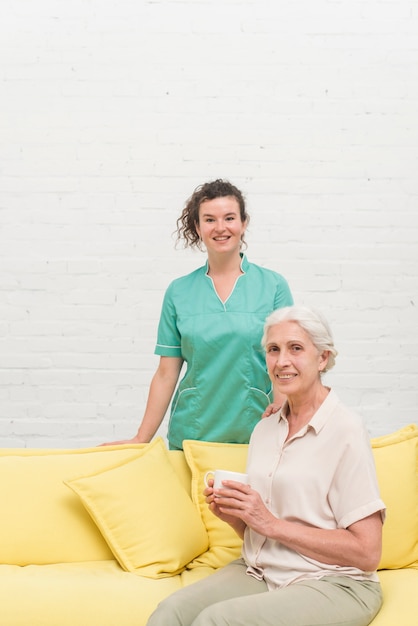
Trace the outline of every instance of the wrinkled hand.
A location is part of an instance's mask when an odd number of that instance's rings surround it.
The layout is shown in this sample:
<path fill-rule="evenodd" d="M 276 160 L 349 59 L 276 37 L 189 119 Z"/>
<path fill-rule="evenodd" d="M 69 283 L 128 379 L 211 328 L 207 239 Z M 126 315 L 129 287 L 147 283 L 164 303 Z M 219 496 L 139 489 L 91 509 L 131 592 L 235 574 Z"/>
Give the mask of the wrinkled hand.
<path fill-rule="evenodd" d="M 230 524 L 232 526 L 236 525 L 237 519 L 236 515 L 230 516 L 226 511 L 222 511 L 218 505 L 219 498 L 215 495 L 215 491 L 213 488 L 214 479 L 208 479 L 209 486 L 205 489 L 203 493 L 205 497 L 210 510 L 219 518 L 223 521 Z M 217 490 L 217 495 L 221 491 Z"/>
<path fill-rule="evenodd" d="M 247 526 L 262 535 L 267 536 L 276 519 L 264 504 L 259 493 L 247 485 L 234 481 L 223 481 L 223 489 L 218 489 L 214 491 L 212 486 L 206 489 L 204 493 L 207 502 L 212 512 L 218 517 L 229 524 L 236 529 Z"/>

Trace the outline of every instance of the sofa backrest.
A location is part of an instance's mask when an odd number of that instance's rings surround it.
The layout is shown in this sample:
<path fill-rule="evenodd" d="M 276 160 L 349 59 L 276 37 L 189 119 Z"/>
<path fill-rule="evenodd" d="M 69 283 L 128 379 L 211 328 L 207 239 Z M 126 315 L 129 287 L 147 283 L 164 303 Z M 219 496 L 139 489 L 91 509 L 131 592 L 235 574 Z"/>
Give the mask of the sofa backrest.
<path fill-rule="evenodd" d="M 144 444 L 69 450 L 0 449 L 0 500 L 2 504 L 0 519 L 0 563 L 21 565 L 63 562 L 77 562 L 114 559 L 112 552 L 78 496 L 64 482 L 101 472 L 137 458 Z M 394 433 L 371 440 L 382 498 L 387 506 L 387 516 L 383 531 L 383 551 L 379 569 L 395 569 L 409 566 L 418 567 L 418 427 L 412 424 Z M 207 470 L 219 467 L 239 470 L 245 468 L 247 446 L 239 444 L 216 444 L 208 442 L 185 442 L 185 452 L 168 451 L 170 462 L 185 489 L 192 497 L 208 533 L 209 549 L 192 563 L 191 567 L 209 566 L 219 567 L 240 554 L 240 544 L 233 530 L 209 512 L 203 496 L 203 476 Z"/>
<path fill-rule="evenodd" d="M 418 428 L 416 424 L 411 424 L 394 433 L 372 439 L 372 446 L 381 496 L 386 505 L 386 518 L 383 528 L 383 547 L 381 559 L 378 569 L 397 569 L 405 567 L 418 567 Z"/>

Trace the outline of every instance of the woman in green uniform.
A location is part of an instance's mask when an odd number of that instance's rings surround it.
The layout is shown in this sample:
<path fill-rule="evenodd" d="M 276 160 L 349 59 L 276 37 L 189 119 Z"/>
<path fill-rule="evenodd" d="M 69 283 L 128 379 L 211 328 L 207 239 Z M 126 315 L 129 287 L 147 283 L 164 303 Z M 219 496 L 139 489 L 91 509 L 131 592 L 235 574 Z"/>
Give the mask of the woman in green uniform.
<path fill-rule="evenodd" d="M 157 431 L 172 399 L 168 436 L 170 448 L 182 448 L 183 439 L 189 439 L 235 443 L 248 443 L 251 432 L 268 405 L 274 401 L 278 408 L 282 399 L 270 397 L 271 387 L 260 345 L 265 319 L 273 310 L 294 304 L 287 282 L 280 274 L 249 262 L 241 251 L 249 219 L 242 193 L 228 181 L 216 180 L 198 187 L 188 201 L 177 223 L 178 240 L 183 239 L 185 247 L 207 248 L 207 263 L 189 274 L 173 281 L 166 291 L 162 308 L 155 353 L 161 357 L 151 383 L 145 412 L 137 433 L 132 439 L 112 443 L 148 443 Z M 183 364 L 186 372 L 178 384 Z"/>

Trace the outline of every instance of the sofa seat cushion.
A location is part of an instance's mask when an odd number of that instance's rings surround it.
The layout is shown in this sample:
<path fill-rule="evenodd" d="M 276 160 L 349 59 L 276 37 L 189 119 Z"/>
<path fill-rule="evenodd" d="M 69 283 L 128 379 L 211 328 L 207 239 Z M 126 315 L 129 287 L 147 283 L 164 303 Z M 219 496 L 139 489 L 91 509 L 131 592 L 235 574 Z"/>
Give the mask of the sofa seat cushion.
<path fill-rule="evenodd" d="M 31 565 L 24 567 L 9 565 L 0 565 L 0 591 L 1 623 L 8 626 L 123 626 L 145 626 L 149 616 L 160 600 L 182 587 L 182 581 L 180 575 L 158 580 L 137 576 L 123 570 L 114 559 L 107 561 L 58 564 L 54 565 Z"/>
<path fill-rule="evenodd" d="M 138 452 L 138 456 L 114 467 L 65 482 L 80 498 L 120 564 L 125 570 L 148 577 L 157 578 L 175 575 L 184 569 L 193 558 L 205 552 L 208 546 L 208 537 L 200 516 L 176 474 L 171 463 L 163 440 L 159 437 Z"/>
<path fill-rule="evenodd" d="M 398 570 L 382 570 L 377 573 L 381 583 L 384 601 L 383 606 L 381 610 L 372 622 L 371 626 L 417 626 L 418 620 L 418 570 L 413 568 L 406 568 Z"/>

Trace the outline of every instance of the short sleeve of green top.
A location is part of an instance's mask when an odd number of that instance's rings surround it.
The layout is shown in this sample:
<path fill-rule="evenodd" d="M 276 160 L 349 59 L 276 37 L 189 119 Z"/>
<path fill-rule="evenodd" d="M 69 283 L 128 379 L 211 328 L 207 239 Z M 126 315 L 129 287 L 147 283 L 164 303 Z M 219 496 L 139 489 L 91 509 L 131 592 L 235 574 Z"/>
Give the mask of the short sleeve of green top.
<path fill-rule="evenodd" d="M 232 292 L 226 301 L 222 302 L 218 296 L 211 278 L 207 274 L 207 264 L 191 273 L 172 282 L 165 293 L 159 325 L 155 355 L 183 358 L 187 365 L 186 370 L 173 397 L 168 433 L 170 445 L 181 448 L 184 439 L 237 443 L 248 443 L 251 432 L 271 399 L 271 384 L 267 374 L 264 351 L 260 346 L 265 319 L 274 309 L 292 305 L 293 301 L 287 281 L 278 273 L 248 262 L 246 257 L 242 256 L 241 268 L 243 273 L 237 280 Z"/>

